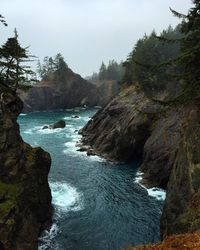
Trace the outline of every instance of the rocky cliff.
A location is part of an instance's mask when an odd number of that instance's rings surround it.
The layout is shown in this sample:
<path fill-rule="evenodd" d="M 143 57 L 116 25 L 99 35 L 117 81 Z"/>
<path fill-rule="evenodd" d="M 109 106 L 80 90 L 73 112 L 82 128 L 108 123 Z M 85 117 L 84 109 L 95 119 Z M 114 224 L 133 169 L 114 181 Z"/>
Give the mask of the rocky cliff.
<path fill-rule="evenodd" d="M 161 237 L 163 238 L 169 235 L 190 232 L 200 229 L 199 210 L 200 212 L 200 176 L 200 101 L 197 100 L 183 107 L 174 108 L 163 114 L 158 113 L 159 106 L 151 101 L 139 90 L 132 88 L 124 91 L 104 108 L 98 112 L 82 131 L 83 137 L 83 143 L 91 146 L 96 153 L 102 155 L 108 159 L 120 161 L 132 161 L 136 156 L 142 159 L 140 170 L 143 174 L 143 184 L 151 187 L 155 186 L 163 188 L 167 190 L 167 195 L 161 220 Z"/>
<path fill-rule="evenodd" d="M 74 73 L 70 68 L 66 68 L 62 76 L 58 75 L 56 71 L 47 81 L 42 81 L 34 86 L 27 93 L 21 92 L 20 95 L 24 103 L 24 112 L 48 110 L 56 110 L 63 109 L 72 108 L 85 105 L 89 106 L 104 105 L 115 95 L 119 92 L 119 86 L 116 82 L 102 83 L 99 87 L 85 80 L 79 75 Z"/>
<path fill-rule="evenodd" d="M 107 159 L 119 161 L 129 161 L 137 158 L 141 158 L 144 145 L 152 130 L 152 121 L 156 118 L 155 114 L 158 106 L 145 97 L 144 93 L 140 92 L 134 87 L 131 87 L 123 91 L 106 106 L 95 115 L 88 123 L 81 132 L 83 135 L 83 143 L 91 146 L 97 154 L 104 155 Z"/>
<path fill-rule="evenodd" d="M 67 68 L 61 76 L 54 73 L 49 79 L 45 81 L 41 81 L 41 82 L 37 84 L 26 93 L 20 94 L 25 104 L 24 107 L 24 111 L 48 110 L 52 110 L 70 108 L 85 105 L 96 105 L 95 97 L 93 94 L 95 87 L 93 84 L 83 79 L 79 74 L 75 74 L 71 69 Z"/>
<path fill-rule="evenodd" d="M 22 140 L 16 120 L 23 107 L 22 101 L 13 93 L 5 92 L 0 91 L 0 249 L 11 250 L 36 250 L 38 245 L 38 237 L 41 232 L 51 221 L 52 212 L 51 201 L 51 192 L 48 183 L 48 173 L 50 168 L 51 160 L 50 155 L 40 148 L 33 148 Z"/>

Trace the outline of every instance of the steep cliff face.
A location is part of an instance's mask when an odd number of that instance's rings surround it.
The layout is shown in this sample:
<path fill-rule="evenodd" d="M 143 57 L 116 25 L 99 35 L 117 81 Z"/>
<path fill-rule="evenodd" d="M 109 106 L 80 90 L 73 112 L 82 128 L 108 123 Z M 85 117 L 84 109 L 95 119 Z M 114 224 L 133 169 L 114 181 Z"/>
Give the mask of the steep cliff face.
<path fill-rule="evenodd" d="M 195 231 L 200 229 L 200 218 L 199 214 L 200 210 L 200 146 L 200 103 L 198 100 L 186 106 L 172 109 L 164 115 L 159 116 L 157 112 L 159 107 L 150 101 L 139 91 L 131 89 L 123 92 L 102 110 L 98 112 L 82 131 L 83 137 L 83 143 L 88 144 L 93 147 L 96 152 L 103 155 L 109 159 L 124 161 L 131 160 L 140 155 L 143 160 L 139 171 L 143 172 L 143 183 L 151 187 L 155 186 L 163 188 L 167 190 L 167 195 L 161 221 L 161 237 L 163 238 L 169 235 Z"/>
<path fill-rule="evenodd" d="M 68 68 L 60 78 L 56 74 L 51 77 L 48 81 L 43 81 L 38 84 L 34 87 L 29 90 L 28 93 L 21 95 L 23 100 L 25 104 L 24 107 L 24 111 L 48 110 L 52 110 L 70 108 L 79 106 L 84 105 L 96 105 L 95 96 L 92 94 L 96 88 L 94 85 L 83 79 L 80 75 L 76 74 Z"/>
<path fill-rule="evenodd" d="M 37 249 L 37 240 L 41 231 L 47 224 L 51 222 L 52 211 L 51 202 L 51 192 L 48 183 L 48 173 L 50 168 L 51 160 L 49 154 L 44 151 L 40 148 L 33 148 L 22 140 L 19 131 L 19 127 L 16 120 L 23 107 L 22 101 L 15 95 L 11 93 L 1 93 L 0 106 L 0 249 L 11 250 L 33 250 Z"/>
<path fill-rule="evenodd" d="M 113 96 L 119 92 L 119 85 L 115 82 L 108 82 L 102 83 L 99 87 L 85 80 L 79 75 L 74 73 L 71 69 L 67 68 L 62 76 L 52 75 L 48 81 L 42 81 L 33 87 L 26 93 L 21 92 L 20 96 L 24 102 L 24 112 L 48 110 L 54 110 L 71 108 L 84 105 L 91 106 L 99 105 L 102 106 L 104 105 L 113 98 Z"/>
<path fill-rule="evenodd" d="M 154 114 L 158 108 L 156 104 L 152 103 L 143 93 L 138 91 L 135 87 L 131 87 L 123 91 L 104 108 L 97 113 L 82 130 L 83 138 L 83 143 L 91 146 L 97 154 L 103 154 L 108 159 L 119 161 L 127 161 L 135 159 L 142 156 L 144 143 L 149 136 L 152 129 L 152 123 L 156 118 Z"/>
<path fill-rule="evenodd" d="M 144 147 L 143 162 L 140 169 L 143 173 L 143 183 L 151 187 L 157 187 L 162 188 L 166 190 L 169 179 L 170 174 L 176 157 L 176 153 L 179 147 L 179 144 L 181 140 L 181 122 L 184 116 L 184 111 L 175 109 L 170 111 L 159 119 L 154 125 L 154 128 L 150 136 L 145 143 Z"/>
<path fill-rule="evenodd" d="M 181 135 L 181 139 L 175 154 L 176 154 L 169 180 L 167 188 L 167 196 L 161 220 L 161 233 L 163 237 L 171 234 L 178 233 L 193 232 L 200 229 L 200 102 L 196 102 L 184 108 L 184 114 L 180 124 Z"/>
<path fill-rule="evenodd" d="M 94 90 L 94 94 L 97 104 L 98 105 L 102 106 L 102 107 L 106 105 L 115 97 L 119 94 L 120 90 L 120 86 L 118 82 L 113 80 L 108 81 L 108 79 L 97 84 L 95 89 Z"/>

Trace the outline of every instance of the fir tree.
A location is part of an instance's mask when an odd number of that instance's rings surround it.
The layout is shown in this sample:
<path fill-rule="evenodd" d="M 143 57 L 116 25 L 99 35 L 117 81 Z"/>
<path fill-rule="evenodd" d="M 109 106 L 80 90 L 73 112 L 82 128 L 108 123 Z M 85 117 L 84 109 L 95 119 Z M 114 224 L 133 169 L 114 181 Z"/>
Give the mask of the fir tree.
<path fill-rule="evenodd" d="M 173 14 L 178 17 L 183 19 L 181 27 L 181 32 L 186 36 L 180 41 L 181 47 L 181 52 L 176 62 L 183 68 L 183 73 L 178 77 L 184 80 L 185 84 L 184 89 L 180 96 L 177 99 L 178 102 L 187 102 L 195 98 L 200 97 L 200 56 L 199 58 L 200 52 L 200 0 L 193 0 L 194 5 L 189 11 L 187 15 L 184 15 L 172 10 Z"/>
<path fill-rule="evenodd" d="M 107 71 L 106 66 L 103 61 L 99 70 L 99 80 L 102 81 L 100 80 L 105 80 L 106 78 L 106 69 Z"/>
<path fill-rule="evenodd" d="M 33 75 L 33 71 L 31 71 L 29 66 L 24 65 L 24 63 L 30 62 L 29 56 L 28 53 L 27 48 L 24 48 L 19 44 L 17 31 L 15 30 L 14 34 L 15 33 L 14 37 L 8 39 L 6 43 L 1 46 L 0 51 L 0 70 L 1 84 L 5 85 L 15 91 L 20 87 L 29 82 L 33 79 L 29 79 L 29 75 Z"/>
<path fill-rule="evenodd" d="M 0 14 L 0 22 L 5 26 L 7 26 L 7 24 L 4 17 Z"/>

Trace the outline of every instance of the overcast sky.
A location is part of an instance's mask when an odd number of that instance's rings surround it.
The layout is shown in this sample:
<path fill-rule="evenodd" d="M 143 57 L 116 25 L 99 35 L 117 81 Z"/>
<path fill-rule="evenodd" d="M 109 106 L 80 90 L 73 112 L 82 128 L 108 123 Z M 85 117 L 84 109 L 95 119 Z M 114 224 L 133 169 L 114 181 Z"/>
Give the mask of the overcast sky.
<path fill-rule="evenodd" d="M 169 7 L 185 14 L 192 5 L 190 0 L 0 0 L 0 13 L 5 16 L 9 27 L 1 29 L 0 43 L 4 42 L 10 36 L 12 36 L 14 28 L 18 30 L 20 42 L 24 46 L 30 45 L 30 49 L 31 53 L 41 58 L 45 56 L 53 56 L 59 52 L 63 54 L 69 67 L 74 71 L 85 77 L 98 70 L 102 61 L 108 63 L 109 59 L 114 59 L 118 61 L 125 60 L 127 56 L 131 51 L 136 41 L 146 33 L 148 34 L 154 29 L 159 32 L 170 25 L 174 26 L 180 21 L 169 12 Z"/>

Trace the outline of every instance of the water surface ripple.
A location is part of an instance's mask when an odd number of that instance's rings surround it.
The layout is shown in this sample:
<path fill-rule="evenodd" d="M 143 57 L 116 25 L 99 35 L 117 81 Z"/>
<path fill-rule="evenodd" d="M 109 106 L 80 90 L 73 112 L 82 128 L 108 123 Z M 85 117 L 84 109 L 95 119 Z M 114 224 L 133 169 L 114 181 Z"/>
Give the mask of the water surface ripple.
<path fill-rule="evenodd" d="M 25 141 L 29 143 L 33 146 L 40 146 L 49 152 L 52 158 L 52 165 L 49 177 L 50 186 L 52 191 L 53 200 L 53 204 L 55 208 L 54 222 L 50 231 L 46 231 L 41 238 L 40 250 L 63 250 L 67 249 L 74 250 L 111 250 L 122 249 L 128 246 L 133 245 L 159 241 L 159 223 L 163 202 L 149 195 L 147 191 L 137 183 L 137 168 L 139 163 L 135 162 L 129 165 L 115 164 L 106 161 L 96 156 L 89 157 L 83 152 L 78 152 L 75 144 L 80 138 L 77 132 L 90 118 L 97 111 L 93 109 L 82 110 L 76 109 L 67 111 L 53 112 L 37 112 L 19 116 L 21 133 Z M 67 125 L 65 129 L 48 130 L 42 130 L 43 126 L 57 121 L 61 119 L 65 119 Z M 79 115 L 79 119 L 72 118 L 73 115 Z"/>

